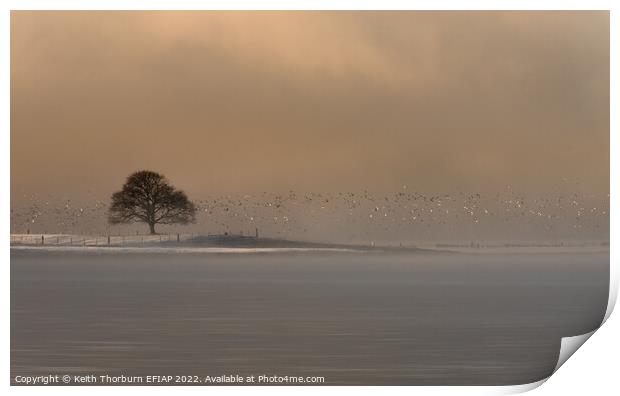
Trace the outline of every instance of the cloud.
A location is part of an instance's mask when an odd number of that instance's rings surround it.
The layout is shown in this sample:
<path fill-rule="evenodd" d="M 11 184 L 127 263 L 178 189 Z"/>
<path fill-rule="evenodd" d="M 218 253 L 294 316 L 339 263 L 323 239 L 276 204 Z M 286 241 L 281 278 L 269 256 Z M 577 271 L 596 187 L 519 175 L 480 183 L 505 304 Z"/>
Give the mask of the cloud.
<path fill-rule="evenodd" d="M 78 194 L 85 184 L 105 195 L 131 170 L 148 166 L 162 171 L 194 193 L 288 188 L 329 189 L 364 188 L 390 190 L 406 184 L 422 190 L 451 190 L 458 189 L 496 191 L 508 184 L 536 192 L 558 189 L 564 176 L 580 181 L 584 189 L 605 194 L 609 189 L 609 17 L 607 12 L 20 12 L 12 12 L 11 86 L 12 112 L 12 187 Z"/>

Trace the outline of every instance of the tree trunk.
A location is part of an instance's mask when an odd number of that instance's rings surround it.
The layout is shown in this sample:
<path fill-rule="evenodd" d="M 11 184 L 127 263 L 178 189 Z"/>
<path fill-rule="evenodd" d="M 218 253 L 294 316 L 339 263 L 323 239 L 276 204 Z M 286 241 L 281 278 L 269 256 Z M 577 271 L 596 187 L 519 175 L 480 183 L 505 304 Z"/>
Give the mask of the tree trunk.
<path fill-rule="evenodd" d="M 155 223 L 153 222 L 149 222 L 150 234 L 152 235 L 156 234 L 155 229 Z"/>

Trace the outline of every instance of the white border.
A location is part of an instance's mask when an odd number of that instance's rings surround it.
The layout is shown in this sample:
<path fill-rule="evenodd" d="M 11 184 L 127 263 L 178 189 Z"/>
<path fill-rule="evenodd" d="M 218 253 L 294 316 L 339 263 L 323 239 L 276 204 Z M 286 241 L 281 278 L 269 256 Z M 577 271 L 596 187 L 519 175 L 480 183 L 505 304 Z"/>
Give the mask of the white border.
<path fill-rule="evenodd" d="M 175 1 L 159 0 L 89 0 L 85 1 L 69 0 L 6 0 L 2 2 L 0 48 L 3 58 L 0 67 L 2 89 L 0 123 L 2 129 L 3 193 L 0 197 L 2 208 L 1 213 L 6 247 L 2 252 L 2 267 L 4 271 L 2 294 L 2 305 L 5 322 L 1 329 L 3 345 L 2 376 L 5 387 L 9 386 L 10 358 L 9 316 L 10 308 L 10 268 L 9 264 L 10 204 L 10 88 L 10 10 L 64 9 L 101 10 L 213 9 L 218 10 L 253 9 L 273 9 L 302 10 L 306 9 L 329 10 L 350 9 L 369 10 L 376 9 L 461 10 L 465 9 L 476 10 L 494 9 L 501 10 L 611 10 L 611 109 L 617 109 L 619 88 L 616 70 L 618 70 L 618 17 L 616 13 L 620 8 L 616 6 L 614 1 L 541 0 L 501 1 L 484 0 L 472 1 L 408 1 L 388 0 L 378 1 L 308 0 L 302 1 L 266 0 L 260 1 L 240 0 L 218 1 L 179 0 Z M 618 341 L 615 335 L 620 333 L 620 323 L 614 315 L 588 342 L 588 346 L 578 352 L 578 358 L 570 359 L 562 369 L 551 377 L 548 384 L 536 390 L 540 394 L 580 394 L 597 390 L 596 394 L 610 394 L 617 388 L 616 371 Z M 311 387 L 298 387 L 293 390 L 287 387 L 210 387 L 206 389 L 202 387 L 183 388 L 183 392 L 200 393 L 208 392 L 219 394 L 242 391 L 250 391 L 259 395 L 286 394 L 292 391 L 299 394 L 313 394 L 318 391 L 336 394 L 346 390 L 364 395 L 377 393 L 406 394 L 413 392 L 424 394 L 484 394 L 513 393 L 528 390 L 541 384 L 539 383 L 514 387 L 383 387 L 379 389 L 375 387 L 322 387 L 318 390 Z M 618 255 L 615 247 L 619 246 L 618 227 L 620 218 L 617 212 L 619 191 L 617 178 L 620 159 L 616 156 L 619 142 L 617 112 L 611 111 L 610 138 L 611 162 L 611 280 L 610 301 L 606 317 L 611 313 L 618 294 Z M 82 388 L 22 387 L 11 387 L 10 392 L 28 394 L 42 392 L 54 394 L 81 394 L 86 391 Z M 179 390 L 166 387 L 139 388 L 151 394 L 166 394 Z M 135 393 L 138 388 L 124 387 L 114 387 L 114 393 Z M 111 390 L 106 387 L 90 387 L 87 393 L 104 394 Z"/>

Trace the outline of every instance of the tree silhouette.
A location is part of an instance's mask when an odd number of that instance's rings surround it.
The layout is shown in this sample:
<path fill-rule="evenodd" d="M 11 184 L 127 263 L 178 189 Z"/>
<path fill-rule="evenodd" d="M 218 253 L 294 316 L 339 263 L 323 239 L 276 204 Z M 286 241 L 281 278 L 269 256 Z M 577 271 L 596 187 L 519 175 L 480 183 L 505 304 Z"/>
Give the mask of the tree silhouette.
<path fill-rule="evenodd" d="M 152 171 L 142 170 L 132 174 L 127 178 L 122 190 L 114 193 L 108 215 L 109 224 L 119 224 L 135 222 L 143 222 L 149 224 L 150 234 L 155 234 L 155 224 L 172 224 L 176 223 L 183 224 L 194 223 L 196 208 L 183 191 L 174 189 L 163 175 Z"/>

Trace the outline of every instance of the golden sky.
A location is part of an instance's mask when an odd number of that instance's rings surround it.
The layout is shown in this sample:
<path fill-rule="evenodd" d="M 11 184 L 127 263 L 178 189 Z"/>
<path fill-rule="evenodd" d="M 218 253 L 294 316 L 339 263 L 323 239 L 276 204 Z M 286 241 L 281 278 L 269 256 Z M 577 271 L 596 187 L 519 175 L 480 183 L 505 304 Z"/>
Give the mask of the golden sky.
<path fill-rule="evenodd" d="M 526 193 L 568 192 L 575 188 L 595 194 L 609 193 L 609 12 L 67 12 L 13 12 L 11 16 L 11 182 L 13 203 L 25 194 L 46 194 L 63 199 L 81 199 L 88 193 L 106 200 L 130 172 L 145 168 L 161 172 L 191 196 L 281 190 L 339 191 L 350 190 L 395 191 L 406 185 L 411 189 L 430 192 L 475 191 L 494 193 L 508 186 Z"/>

